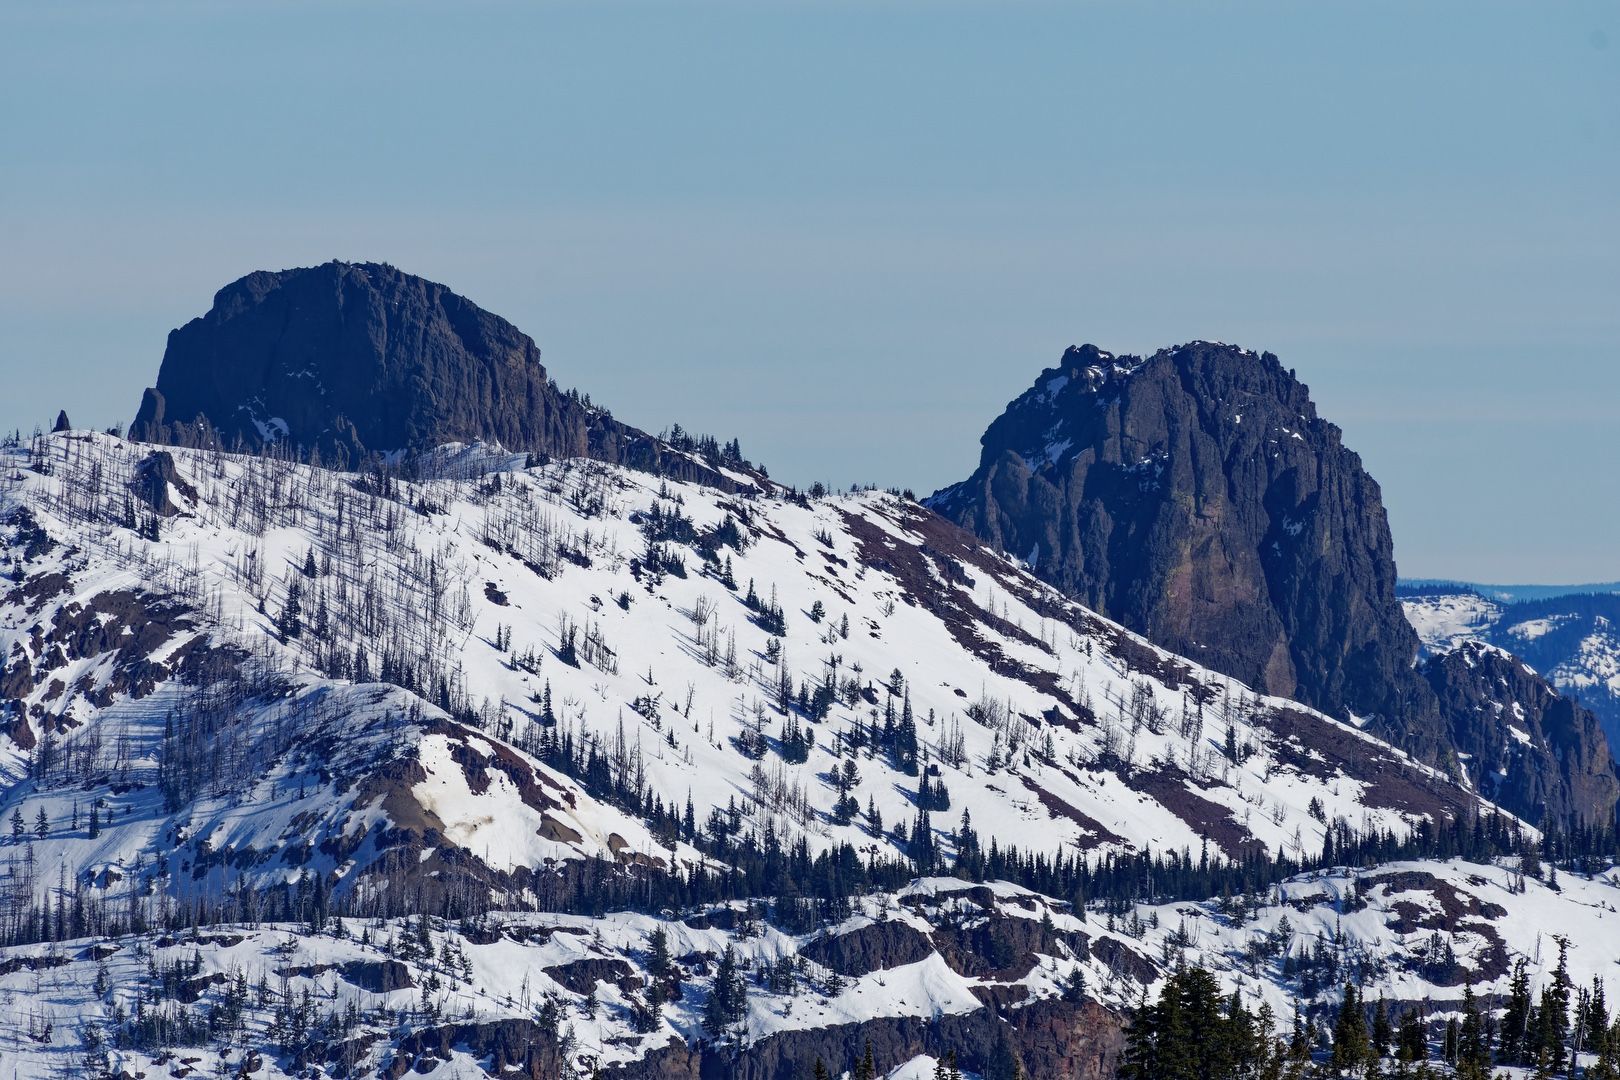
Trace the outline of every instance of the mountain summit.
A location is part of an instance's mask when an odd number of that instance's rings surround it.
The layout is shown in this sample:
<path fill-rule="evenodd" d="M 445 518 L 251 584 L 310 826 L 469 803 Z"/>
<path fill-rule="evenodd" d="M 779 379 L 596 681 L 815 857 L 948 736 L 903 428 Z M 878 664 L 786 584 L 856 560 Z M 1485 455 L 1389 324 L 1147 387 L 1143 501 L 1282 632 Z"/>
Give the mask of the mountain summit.
<path fill-rule="evenodd" d="M 1396 598 L 1393 547 L 1379 487 L 1341 440 L 1339 428 L 1318 417 L 1307 390 L 1273 355 L 1197 341 L 1144 358 L 1115 356 L 1089 345 L 1071 349 L 993 422 L 983 436 L 980 467 L 969 479 L 934 495 L 929 505 L 1033 565 L 1040 575 L 1089 606 L 1173 649 L 1278 694 L 1341 714 L 1392 715 L 1419 644 Z"/>
<path fill-rule="evenodd" d="M 220 289 L 209 312 L 171 333 L 155 387 L 146 391 L 130 435 L 137 440 L 181 445 L 259 448 L 280 443 L 338 465 L 356 465 L 374 454 L 429 449 L 449 443 L 479 441 L 556 456 L 589 457 L 728 486 L 722 477 L 557 385 L 542 364 L 540 348 L 518 328 L 441 285 L 382 264 L 332 262 L 311 268 L 252 273 Z"/>
<path fill-rule="evenodd" d="M 1031 565 L 1036 573 L 1085 605 L 1182 654 L 1264 690 L 1362 723 L 1429 762 L 1481 773 L 1473 780 L 1494 787 L 1476 751 L 1488 745 L 1503 774 L 1535 778 L 1513 790 L 1544 792 L 1549 813 L 1609 822 L 1620 791 L 1602 734 L 1588 715 L 1575 718 L 1574 750 L 1517 744 L 1487 713 L 1447 716 L 1441 701 L 1476 697 L 1455 684 L 1472 669 L 1454 666 L 1425 678 L 1414 666 L 1420 643 L 1397 598 L 1392 538 L 1378 485 L 1332 423 L 1319 416 L 1306 386 L 1274 356 L 1220 343 L 1193 342 L 1144 357 L 1116 356 L 1090 345 L 1070 349 L 988 427 L 977 471 L 927 500 L 933 509 Z M 1504 804 L 1540 820 L 1538 803 L 1503 790 Z"/>

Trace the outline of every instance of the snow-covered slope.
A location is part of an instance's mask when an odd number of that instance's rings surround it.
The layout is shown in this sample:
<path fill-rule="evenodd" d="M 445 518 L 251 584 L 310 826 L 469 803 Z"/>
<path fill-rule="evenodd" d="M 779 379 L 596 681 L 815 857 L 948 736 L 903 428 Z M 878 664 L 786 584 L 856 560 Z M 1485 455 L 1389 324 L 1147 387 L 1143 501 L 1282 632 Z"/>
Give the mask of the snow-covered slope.
<path fill-rule="evenodd" d="M 1128 1010 L 1181 963 L 1202 964 L 1250 1008 L 1323 1031 L 1346 979 L 1397 1011 L 1418 1008 L 1432 1025 L 1458 1014 L 1465 983 L 1484 1002 L 1503 1000 L 1514 965 L 1526 963 L 1540 982 L 1567 941 L 1569 974 L 1576 987 L 1606 981 L 1620 957 L 1620 883 L 1613 872 L 1590 878 L 1566 875 L 1553 887 L 1514 868 L 1454 861 L 1426 861 L 1297 876 L 1261 894 L 1102 913 L 1077 909 L 1005 883 L 934 878 L 860 900 L 845 921 L 810 933 L 785 934 L 740 902 L 672 919 L 623 912 L 601 918 L 556 914 L 495 914 L 454 923 L 436 919 L 332 919 L 319 934 L 302 924 L 245 924 L 0 949 L 0 1004 L 17 1025 L 7 1055 L 22 1075 L 49 1076 L 100 1062 L 133 1076 L 165 1068 L 201 1076 L 242 1066 L 260 1077 L 303 1075 L 291 1063 L 315 1064 L 326 1075 L 476 1076 L 516 1068 L 548 1076 L 575 1070 L 625 1077 L 697 1077 L 746 1059 L 764 1075 L 792 1075 L 821 1057 L 835 1074 L 856 1064 L 864 1034 L 883 1073 L 953 1049 L 971 1071 L 993 1072 L 999 1049 L 991 1001 L 1036 1035 L 1017 1051 L 1035 1075 L 1086 1075 L 1086 1061 L 1118 1045 L 1117 1025 L 1102 1008 Z M 719 1043 L 706 1039 L 705 1014 L 728 949 L 746 997 L 733 1033 Z M 144 1045 L 140 1033 L 166 1025 L 180 1050 Z M 654 1012 L 646 1004 L 655 985 L 663 1004 Z"/>
<path fill-rule="evenodd" d="M 281 845 L 295 813 L 307 846 L 357 847 L 368 829 L 413 827 L 499 871 L 622 849 L 661 859 L 645 830 L 556 790 L 562 783 L 526 754 L 559 739 L 598 748 L 614 781 L 658 793 L 672 808 L 691 800 L 699 824 L 737 803 L 756 830 L 769 822 L 782 840 L 895 847 L 893 831 L 871 829 L 869 806 L 891 825 L 916 818 L 921 775 L 943 785 L 951 823 L 967 811 L 982 836 L 1043 851 L 1215 848 L 1315 855 L 1332 820 L 1403 834 L 1415 820 L 1471 811 L 1472 798 L 1356 730 L 1192 666 L 1081 610 L 914 505 L 876 491 L 816 501 L 732 496 L 593 463 L 561 462 L 537 468 L 469 449 L 440 463 L 461 479 L 377 483 L 267 460 L 174 450 L 167 518 L 130 509 L 121 476 L 138 477 L 151 452 L 100 435 L 49 439 L 50 476 L 13 457 L 7 499 L 16 569 L 0 623 L 12 709 L 7 808 L 48 815 L 50 858 L 80 870 L 135 861 L 180 842 L 253 880 L 288 873 Z M 355 875 L 364 864 L 335 854 L 303 866 Z M 89 842 L 83 824 L 99 801 L 102 839 Z M 860 812 L 846 823 L 834 812 L 841 788 Z M 99 497 L 77 494 L 92 469 L 103 472 Z M 795 738 L 811 743 L 793 763 Z"/>
<path fill-rule="evenodd" d="M 589 461 L 532 462 L 480 447 L 448 448 L 404 475 L 340 473 L 278 460 L 135 444 L 66 431 L 0 457 L 0 731 L 7 940 L 23 941 L 0 958 L 10 1017 L 27 1017 L 37 1075 L 107 1031 L 125 1031 L 141 980 L 167 979 L 166 1000 L 237 1010 L 204 1035 L 163 1020 L 120 1061 L 157 1063 L 162 1046 L 204 1046 L 186 1068 L 211 1068 L 221 1045 L 296 1063 L 286 1009 L 343 1017 L 321 1048 L 378 1064 L 402 1056 L 442 1075 L 544 1041 L 560 1069 L 639 1061 L 647 1075 L 682 1075 L 719 1050 L 696 1047 L 712 960 L 682 961 L 695 992 L 652 1025 L 644 987 L 610 978 L 567 1046 L 533 1031 L 548 966 L 612 958 L 643 970 L 649 921 L 535 914 L 562 906 L 601 911 L 633 905 L 640 883 L 727 880 L 724 853 L 786 852 L 850 867 L 950 866 L 975 835 L 983 849 L 1042 856 L 1036 871 L 1145 853 L 1186 855 L 1186 864 L 1306 862 L 1359 836 L 1395 844 L 1417 827 L 1431 836 L 1493 814 L 1470 792 L 1357 729 L 1197 667 L 1082 609 L 912 501 L 877 491 L 812 499 L 775 489 L 726 493 Z M 862 899 L 849 917 L 909 924 L 921 942 L 889 927 L 858 949 L 813 945 L 829 931 L 772 929 L 750 914 L 723 916 L 728 940 L 752 961 L 815 952 L 790 989 L 749 995 L 735 1038 L 782 1048 L 781 1071 L 863 1035 L 885 1041 L 886 1069 L 939 1049 L 918 1032 L 959 1023 L 954 1039 L 990 1045 L 1007 1033 L 986 1003 L 1028 1008 L 1019 1055 L 1088 1046 L 1099 1069 L 1118 1033 L 1098 1006 L 1131 1003 L 1165 963 L 1162 946 L 1020 889 L 926 880 Z M 434 925 L 474 966 L 439 998 L 418 964 L 401 990 L 363 990 L 403 913 L 462 919 Z M 305 917 L 331 931 L 330 910 L 351 916 L 335 940 L 264 922 Z M 714 953 L 721 939 L 674 928 L 672 950 Z M 910 960 L 830 980 L 814 964 L 856 968 L 890 952 Z M 220 997 L 246 971 L 257 1019 Z M 598 967 L 587 965 L 566 1007 L 580 1010 Z M 94 1035 L 64 1031 L 80 1013 L 102 1016 Z M 978 889 L 977 914 L 939 896 Z M 973 926 L 1017 917 L 1012 939 Z"/>
<path fill-rule="evenodd" d="M 1484 640 L 1483 635 L 1500 620 L 1501 608 L 1496 602 L 1474 593 L 1455 593 L 1403 597 L 1403 608 L 1426 650 L 1432 653 L 1450 651 L 1468 640 Z"/>

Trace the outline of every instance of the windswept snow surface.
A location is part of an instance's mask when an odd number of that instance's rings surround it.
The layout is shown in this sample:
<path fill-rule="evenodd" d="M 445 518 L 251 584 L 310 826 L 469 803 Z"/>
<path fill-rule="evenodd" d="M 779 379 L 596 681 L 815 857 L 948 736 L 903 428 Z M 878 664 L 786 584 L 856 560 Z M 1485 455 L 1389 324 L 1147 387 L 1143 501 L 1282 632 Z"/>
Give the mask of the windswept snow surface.
<path fill-rule="evenodd" d="M 1484 632 L 1494 625 L 1500 616 L 1500 607 L 1495 602 L 1471 593 L 1453 595 L 1412 597 L 1402 599 L 1406 616 L 1426 649 L 1431 652 L 1447 652 L 1470 640 L 1480 640 Z"/>

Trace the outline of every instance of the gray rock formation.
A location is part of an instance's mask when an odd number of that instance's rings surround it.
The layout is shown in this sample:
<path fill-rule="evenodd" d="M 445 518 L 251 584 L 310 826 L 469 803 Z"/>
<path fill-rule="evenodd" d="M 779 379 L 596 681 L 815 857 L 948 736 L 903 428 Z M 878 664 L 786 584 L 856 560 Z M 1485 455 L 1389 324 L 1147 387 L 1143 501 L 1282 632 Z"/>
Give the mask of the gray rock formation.
<path fill-rule="evenodd" d="M 1527 819 L 1562 825 L 1571 819 L 1591 818 L 1590 808 L 1614 804 L 1620 793 L 1609 748 L 1596 717 L 1581 705 L 1557 693 L 1548 682 L 1518 658 L 1487 644 L 1471 642 L 1426 661 L 1421 671 L 1435 691 L 1453 743 L 1475 788 L 1503 807 Z"/>
<path fill-rule="evenodd" d="M 730 487 L 721 474 L 628 425 L 552 381 L 540 360 L 540 351 L 526 334 L 445 287 L 385 265 L 334 262 L 311 268 L 252 273 L 220 290 L 209 313 L 171 332 L 155 388 L 147 389 L 129 436 L 135 440 L 190 446 L 214 445 L 255 450 L 279 443 L 332 465 L 357 466 L 372 455 L 478 440 L 547 455 L 590 457 Z"/>
<path fill-rule="evenodd" d="M 1072 349 L 987 428 L 979 467 L 971 477 L 930 497 L 931 508 L 1033 566 L 1037 573 L 1069 595 L 1170 649 L 1274 694 L 1291 698 L 1344 718 L 1356 718 L 1424 760 L 1458 770 L 1457 751 L 1475 740 L 1458 738 L 1431 685 L 1414 668 L 1419 642 L 1398 601 L 1392 540 L 1379 488 L 1334 425 L 1318 416 L 1307 389 L 1274 355 L 1196 341 L 1146 358 L 1112 355 L 1089 345 Z M 1615 780 L 1575 784 L 1547 758 L 1542 785 L 1553 805 L 1563 802 L 1582 815 L 1608 821 L 1615 806 Z M 1489 724 L 1489 718 L 1472 714 L 1457 724 Z"/>

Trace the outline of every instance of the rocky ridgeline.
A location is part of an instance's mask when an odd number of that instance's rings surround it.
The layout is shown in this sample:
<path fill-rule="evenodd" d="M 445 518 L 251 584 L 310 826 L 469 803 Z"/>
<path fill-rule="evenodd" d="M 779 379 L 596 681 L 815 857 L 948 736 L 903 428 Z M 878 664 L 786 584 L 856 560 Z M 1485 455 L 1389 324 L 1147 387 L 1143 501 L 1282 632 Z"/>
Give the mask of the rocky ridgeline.
<path fill-rule="evenodd" d="M 1463 585 L 1429 586 L 1403 588 L 1403 605 L 1429 654 L 1447 653 L 1467 641 L 1482 641 L 1513 653 L 1596 716 L 1613 748 L 1620 739 L 1620 594 L 1609 589 L 1516 600 L 1488 596 Z"/>
<path fill-rule="evenodd" d="M 1379 488 L 1334 425 L 1319 416 L 1305 386 L 1273 356 L 1222 344 L 1195 342 L 1146 357 L 1117 357 L 1089 345 L 1072 349 L 987 428 L 978 470 L 927 500 L 932 508 L 1028 563 L 1038 575 L 1089 607 L 1206 666 L 1369 727 L 1417 756 L 1457 772 L 1480 767 L 1459 757 L 1486 745 L 1510 751 L 1513 739 L 1495 713 L 1459 703 L 1492 694 L 1492 683 L 1459 686 L 1480 671 L 1454 664 L 1427 680 L 1413 666 L 1420 644 L 1398 600 L 1392 540 Z M 1540 740 L 1516 765 L 1538 797 L 1503 796 L 1523 813 L 1609 822 L 1620 792 L 1604 734 L 1590 716 L 1575 710 L 1558 744 Z"/>
<path fill-rule="evenodd" d="M 250 274 L 218 291 L 210 312 L 171 332 L 155 388 L 147 389 L 130 433 L 134 439 L 178 445 L 257 449 L 279 444 L 338 467 L 357 467 L 375 455 L 479 441 L 550 456 L 589 457 L 730 488 L 738 480 L 618 420 L 579 395 L 561 390 L 542 364 L 540 350 L 527 334 L 443 286 L 383 264 L 330 262 L 316 267 Z"/>

